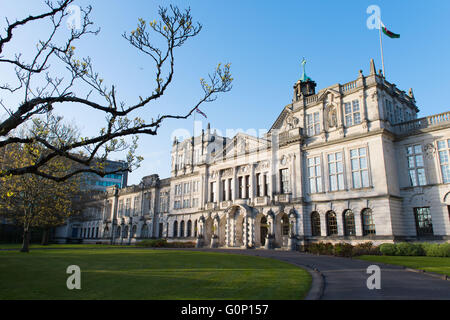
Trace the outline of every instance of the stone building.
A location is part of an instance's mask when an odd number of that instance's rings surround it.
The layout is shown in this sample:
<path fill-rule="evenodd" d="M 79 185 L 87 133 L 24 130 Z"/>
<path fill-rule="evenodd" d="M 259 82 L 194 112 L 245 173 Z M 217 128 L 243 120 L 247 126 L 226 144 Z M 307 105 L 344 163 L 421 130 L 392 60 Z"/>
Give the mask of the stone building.
<path fill-rule="evenodd" d="M 417 118 L 418 108 L 411 88 L 407 94 L 385 79 L 371 59 L 369 75 L 364 75 L 361 70 L 356 80 L 343 84 L 338 84 L 316 91 L 316 83 L 304 74 L 294 85 L 292 102 L 283 108 L 267 134 L 259 138 L 238 132 L 232 139 L 219 136 L 209 128 L 199 136 L 181 141 L 174 141 L 171 154 L 172 158 L 171 178 L 161 180 L 155 175 L 143 178 L 141 184 L 122 189 L 110 188 L 104 198 L 88 204 L 88 208 L 98 208 L 96 218 L 81 223 L 77 228 L 78 236 L 94 240 L 101 239 L 118 243 L 131 243 L 137 240 L 152 237 L 195 241 L 204 246 L 259 248 L 293 248 L 307 243 L 320 241 L 357 243 L 365 241 L 382 242 L 427 240 L 432 241 L 450 241 L 450 165 L 449 161 L 450 141 L 450 111 L 422 118 Z"/>

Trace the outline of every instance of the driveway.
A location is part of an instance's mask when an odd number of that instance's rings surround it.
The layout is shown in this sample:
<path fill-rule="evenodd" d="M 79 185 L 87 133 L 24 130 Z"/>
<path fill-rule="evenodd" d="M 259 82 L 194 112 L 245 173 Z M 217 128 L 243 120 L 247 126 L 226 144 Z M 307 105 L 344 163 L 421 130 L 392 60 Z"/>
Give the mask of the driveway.
<path fill-rule="evenodd" d="M 201 249 L 212 251 L 234 253 L 272 258 L 288 262 L 308 269 L 313 274 L 313 284 L 310 293 L 307 298 L 329 300 L 342 299 L 355 300 L 373 300 L 412 299 L 441 299 L 450 300 L 450 281 L 437 278 L 421 273 L 408 271 L 401 267 L 353 259 L 328 256 L 320 256 L 297 252 L 273 250 L 246 250 L 224 249 Z M 371 275 L 367 273 L 367 267 L 374 264 L 379 266 L 381 270 L 381 289 L 368 290 L 366 282 Z M 317 270 L 321 273 L 322 277 L 318 273 L 311 270 Z"/>

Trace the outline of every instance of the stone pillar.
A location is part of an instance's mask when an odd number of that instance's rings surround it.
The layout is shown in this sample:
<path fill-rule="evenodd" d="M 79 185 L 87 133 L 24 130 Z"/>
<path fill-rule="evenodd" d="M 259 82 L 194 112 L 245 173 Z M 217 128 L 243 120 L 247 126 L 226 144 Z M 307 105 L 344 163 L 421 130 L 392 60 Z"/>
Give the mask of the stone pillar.
<path fill-rule="evenodd" d="M 234 186 L 232 190 L 232 200 L 235 201 L 238 197 L 238 182 L 237 175 L 238 167 L 236 167 L 234 168 L 233 177 L 233 186 Z"/>
<path fill-rule="evenodd" d="M 321 228 L 321 236 L 327 236 L 327 229 L 326 218 L 326 214 L 320 214 Z"/>
<path fill-rule="evenodd" d="M 253 202 L 255 197 L 256 191 L 256 185 L 255 170 L 255 164 L 251 164 L 250 173 L 250 193 L 249 197 L 251 202 Z"/>
<path fill-rule="evenodd" d="M 231 241 L 230 236 L 231 226 L 229 213 L 226 213 L 226 216 L 223 218 L 226 219 L 226 246 L 229 247 L 231 246 Z"/>
<path fill-rule="evenodd" d="M 229 199 L 229 182 L 228 178 L 225 178 L 224 182 L 225 192 L 225 199 L 222 200 L 225 201 Z"/>
<path fill-rule="evenodd" d="M 243 243 L 244 247 L 248 248 L 248 216 L 245 214 L 243 222 Z"/>
<path fill-rule="evenodd" d="M 363 234 L 363 229 L 362 225 L 361 212 L 355 212 L 352 210 L 354 214 L 355 224 L 355 228 L 356 236 L 362 236 Z"/>
<path fill-rule="evenodd" d="M 343 214 L 341 213 L 336 213 L 337 223 L 338 232 L 338 236 L 344 236 L 344 229 Z"/>

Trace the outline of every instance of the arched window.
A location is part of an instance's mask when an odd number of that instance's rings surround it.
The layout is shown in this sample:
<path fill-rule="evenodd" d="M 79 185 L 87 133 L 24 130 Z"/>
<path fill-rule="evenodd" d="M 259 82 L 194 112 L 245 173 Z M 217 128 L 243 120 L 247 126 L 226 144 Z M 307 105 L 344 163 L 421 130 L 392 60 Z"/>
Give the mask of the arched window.
<path fill-rule="evenodd" d="M 333 211 L 329 211 L 326 215 L 327 231 L 327 235 L 329 236 L 336 235 L 338 234 L 338 230 L 337 223 L 336 215 Z"/>
<path fill-rule="evenodd" d="M 363 236 L 370 235 L 374 235 L 376 234 L 375 225 L 373 219 L 373 214 L 371 209 L 367 208 L 362 211 L 361 215 L 363 232 Z"/>
<path fill-rule="evenodd" d="M 283 236 L 288 236 L 289 234 L 290 229 L 289 226 L 289 219 L 287 215 L 288 214 L 283 214 L 282 218 L 281 216 L 282 235 Z"/>
<path fill-rule="evenodd" d="M 183 219 L 180 224 L 180 237 L 184 237 L 184 231 L 185 223 Z"/>
<path fill-rule="evenodd" d="M 136 224 L 135 226 L 134 224 L 132 227 L 132 238 L 136 238 L 137 228 Z"/>
<path fill-rule="evenodd" d="M 141 238 L 147 238 L 148 236 L 148 226 L 145 224 L 144 224 L 141 229 Z"/>
<path fill-rule="evenodd" d="M 321 227 L 320 216 L 318 212 L 315 211 L 311 213 L 311 230 L 312 236 L 321 236 Z"/>
<path fill-rule="evenodd" d="M 97 238 L 98 240 L 99 232 L 99 227 L 96 227 L 96 234 L 95 238 Z"/>
<path fill-rule="evenodd" d="M 173 236 L 174 238 L 178 237 L 178 223 L 176 220 L 173 224 Z"/>
<path fill-rule="evenodd" d="M 122 227 L 118 226 L 116 232 L 116 237 L 120 237 L 121 233 L 121 228 Z"/>
<path fill-rule="evenodd" d="M 125 226 L 123 230 L 123 234 L 122 237 L 124 238 L 128 238 L 128 232 L 129 234 L 128 230 L 129 230 L 128 226 Z"/>
<path fill-rule="evenodd" d="M 352 236 L 356 235 L 355 226 L 355 222 L 354 215 L 352 211 L 353 210 L 346 210 L 343 215 L 344 227 L 344 232 L 345 236 Z"/>
<path fill-rule="evenodd" d="M 190 220 L 188 220 L 187 225 L 187 237 L 191 237 L 192 233 L 192 221 Z"/>

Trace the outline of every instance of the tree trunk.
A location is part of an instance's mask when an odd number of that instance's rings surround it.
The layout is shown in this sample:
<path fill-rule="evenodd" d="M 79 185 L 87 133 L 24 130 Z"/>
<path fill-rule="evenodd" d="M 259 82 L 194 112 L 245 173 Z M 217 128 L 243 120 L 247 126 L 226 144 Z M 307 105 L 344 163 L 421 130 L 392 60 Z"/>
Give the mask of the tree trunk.
<path fill-rule="evenodd" d="M 41 243 L 41 245 L 48 245 L 49 234 L 49 230 L 48 228 L 44 228 L 43 231 Z"/>
<path fill-rule="evenodd" d="M 29 252 L 29 248 L 30 232 L 27 227 L 26 229 L 25 227 L 23 234 L 23 244 L 21 249 L 20 252 L 24 252 L 28 253 Z"/>

